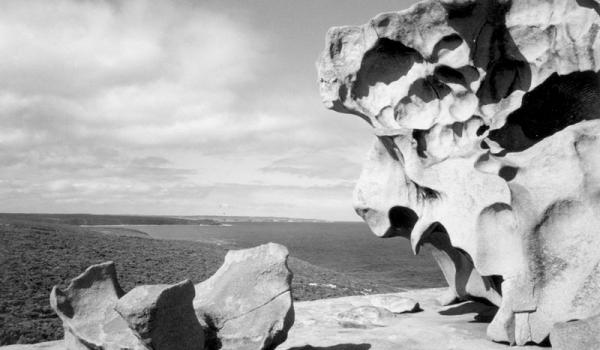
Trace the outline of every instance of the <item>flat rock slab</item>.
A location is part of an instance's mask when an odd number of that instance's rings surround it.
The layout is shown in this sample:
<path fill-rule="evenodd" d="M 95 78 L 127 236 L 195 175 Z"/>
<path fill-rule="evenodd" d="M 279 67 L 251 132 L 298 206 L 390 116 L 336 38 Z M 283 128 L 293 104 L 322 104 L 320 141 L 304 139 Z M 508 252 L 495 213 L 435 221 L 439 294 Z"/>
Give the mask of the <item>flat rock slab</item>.
<path fill-rule="evenodd" d="M 506 345 L 492 342 L 486 338 L 486 328 L 495 308 L 478 303 L 468 302 L 443 307 L 435 300 L 445 292 L 446 288 L 416 290 L 393 294 L 347 297 L 295 303 L 296 322 L 289 332 L 287 341 L 276 348 L 280 350 L 310 350 L 314 348 L 321 350 L 499 350 L 515 349 Z M 337 315 L 357 307 L 373 305 L 373 301 L 388 295 L 411 298 L 419 302 L 423 311 L 412 313 L 397 314 L 393 319 L 389 320 L 388 326 L 364 329 L 356 328 L 344 328 L 338 322 Z M 61 341 L 27 345 L 17 345 L 0 348 L 4 350 L 64 350 Z M 518 347 L 519 350 L 548 349 L 535 346 Z"/>
<path fill-rule="evenodd" d="M 445 293 L 446 288 L 416 290 L 394 294 L 380 295 L 356 296 L 295 303 L 296 319 L 294 325 L 288 334 L 288 340 L 277 348 L 284 350 L 308 350 L 312 349 L 327 350 L 442 350 L 448 349 L 463 350 L 508 350 L 512 348 L 507 345 L 495 343 L 486 338 L 486 328 L 495 311 L 494 307 L 472 302 L 466 302 L 449 306 L 442 306 L 435 300 Z M 386 296 L 405 297 L 418 301 L 423 311 L 412 313 L 396 314 L 394 318 L 386 319 L 387 326 L 367 328 L 344 328 L 338 321 L 338 315 L 356 308 L 376 304 Z M 543 349 L 536 346 L 525 346 L 518 349 Z"/>

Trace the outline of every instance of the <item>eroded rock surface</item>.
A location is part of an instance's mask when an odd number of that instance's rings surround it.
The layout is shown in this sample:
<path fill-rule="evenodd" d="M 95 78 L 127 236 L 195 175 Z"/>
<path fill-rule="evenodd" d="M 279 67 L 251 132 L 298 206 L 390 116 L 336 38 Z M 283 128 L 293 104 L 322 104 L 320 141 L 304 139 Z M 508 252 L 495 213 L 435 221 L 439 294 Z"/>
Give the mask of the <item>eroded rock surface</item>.
<path fill-rule="evenodd" d="M 253 248 L 228 252 L 223 265 L 211 278 L 195 286 L 196 294 L 194 305 L 198 318 L 206 325 L 209 346 L 218 346 L 222 349 L 272 349 L 284 341 L 294 321 L 294 313 L 291 292 L 291 283 L 292 275 L 287 266 L 288 251 L 284 246 L 272 243 Z"/>
<path fill-rule="evenodd" d="M 449 292 L 439 299 L 444 304 L 467 298 L 483 298 L 501 307 L 487 330 L 493 340 L 519 344 L 545 341 L 554 323 L 589 317 L 600 312 L 600 82 L 600 7 L 597 2 L 578 0 L 494 0 L 472 1 L 423 1 L 404 11 L 380 14 L 363 26 L 334 27 L 327 32 L 325 49 L 318 62 L 321 95 L 326 106 L 339 112 L 354 114 L 369 122 L 377 137 L 354 193 L 355 208 L 376 234 L 383 237 L 398 236 L 409 238 L 416 254 L 423 245 L 429 245 L 449 284 Z"/>

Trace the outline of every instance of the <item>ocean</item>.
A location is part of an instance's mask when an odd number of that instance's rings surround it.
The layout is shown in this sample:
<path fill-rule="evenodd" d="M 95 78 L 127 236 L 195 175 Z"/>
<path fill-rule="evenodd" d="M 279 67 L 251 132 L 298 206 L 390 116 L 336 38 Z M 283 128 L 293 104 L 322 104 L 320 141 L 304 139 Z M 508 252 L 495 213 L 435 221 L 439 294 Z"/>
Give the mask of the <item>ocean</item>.
<path fill-rule="evenodd" d="M 290 255 L 317 265 L 361 279 L 399 288 L 417 288 L 442 287 L 446 285 L 442 274 L 429 251 L 423 249 L 417 257 L 412 252 L 408 240 L 400 237 L 382 239 L 372 235 L 365 223 L 353 222 L 315 223 L 245 223 L 241 222 L 223 226 L 171 225 L 128 225 L 127 227 L 148 233 L 152 238 L 199 241 L 215 243 L 228 248 L 247 248 L 269 242 L 284 244 L 290 250 Z"/>

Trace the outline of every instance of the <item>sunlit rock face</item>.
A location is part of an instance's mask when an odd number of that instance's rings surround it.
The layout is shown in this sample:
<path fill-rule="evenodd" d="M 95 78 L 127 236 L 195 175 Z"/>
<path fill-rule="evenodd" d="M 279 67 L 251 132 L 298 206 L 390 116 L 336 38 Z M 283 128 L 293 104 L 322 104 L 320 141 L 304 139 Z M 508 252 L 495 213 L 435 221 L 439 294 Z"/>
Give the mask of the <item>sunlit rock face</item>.
<path fill-rule="evenodd" d="M 600 4 L 592 0 L 548 0 L 490 1 L 423 1 L 404 11 L 378 15 L 365 25 L 330 28 L 326 37 L 326 46 L 317 64 L 321 95 L 326 106 L 339 112 L 354 114 L 369 122 L 377 139 L 369 154 L 354 193 L 355 209 L 377 235 L 382 237 L 401 236 L 409 238 L 416 253 L 424 245 L 429 245 L 449 284 L 449 294 L 441 302 L 448 303 L 457 298 L 484 298 L 501 307 L 487 333 L 494 340 L 521 344 L 544 341 L 554 323 L 583 318 L 600 313 L 600 87 Z"/>

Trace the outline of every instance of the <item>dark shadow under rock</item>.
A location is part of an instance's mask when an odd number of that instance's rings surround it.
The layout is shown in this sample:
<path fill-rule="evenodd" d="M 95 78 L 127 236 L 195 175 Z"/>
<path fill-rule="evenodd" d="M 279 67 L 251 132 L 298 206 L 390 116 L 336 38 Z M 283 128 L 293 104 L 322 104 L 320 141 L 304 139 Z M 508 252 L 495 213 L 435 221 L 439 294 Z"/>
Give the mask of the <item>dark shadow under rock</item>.
<path fill-rule="evenodd" d="M 469 301 L 469 302 L 462 303 L 445 309 L 440 311 L 439 310 L 439 314 L 446 316 L 451 316 L 462 315 L 471 313 L 475 313 L 474 320 L 470 322 L 481 323 L 489 323 L 494 317 L 498 309 L 497 307 L 478 302 Z"/>

